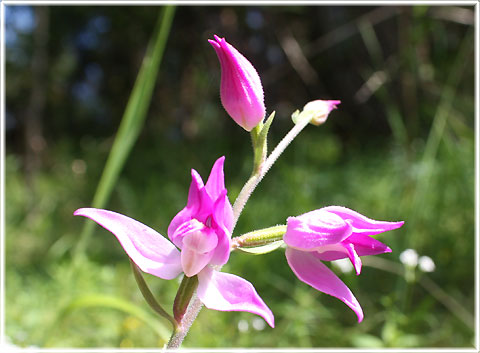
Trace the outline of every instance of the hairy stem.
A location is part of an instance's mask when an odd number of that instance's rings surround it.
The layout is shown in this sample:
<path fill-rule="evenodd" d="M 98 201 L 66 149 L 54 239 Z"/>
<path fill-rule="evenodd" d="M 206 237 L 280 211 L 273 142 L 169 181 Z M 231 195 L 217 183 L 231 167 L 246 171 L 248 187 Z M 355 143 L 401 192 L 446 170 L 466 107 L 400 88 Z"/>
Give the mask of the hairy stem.
<path fill-rule="evenodd" d="M 311 116 L 306 115 L 301 117 L 295 125 L 280 142 L 268 157 L 261 167 L 256 171 L 252 175 L 240 192 L 233 206 L 234 218 L 234 228 L 242 211 L 249 198 L 257 186 L 282 153 L 294 139 L 306 126 L 311 121 Z"/>
<path fill-rule="evenodd" d="M 277 241 L 282 240 L 284 234 L 285 234 L 287 226 L 285 225 L 279 225 L 246 233 L 241 236 L 232 239 L 232 249 L 239 247 L 250 247 L 268 244 Z"/>
<path fill-rule="evenodd" d="M 294 126 L 280 142 L 265 161 L 264 163 L 258 163 L 258 158 L 254 163 L 253 173 L 240 192 L 233 206 L 234 219 L 232 232 L 245 205 L 253 191 L 278 158 L 293 140 L 306 126 L 311 121 L 311 116 L 307 114 L 300 117 Z M 198 314 L 203 306 L 202 302 L 198 298 L 195 291 L 184 315 L 179 325 L 172 335 L 171 339 L 167 345 L 167 349 L 175 349 L 179 348 Z M 259 133 L 257 129 L 252 142 L 255 144 L 255 140 Z M 266 156 L 266 143 L 265 146 L 265 154 Z"/>
<path fill-rule="evenodd" d="M 172 335 L 167 345 L 167 349 L 178 349 L 181 345 L 190 328 L 197 316 L 203 306 L 202 302 L 198 298 L 195 291 L 192 297 L 185 313 L 179 325 Z"/>

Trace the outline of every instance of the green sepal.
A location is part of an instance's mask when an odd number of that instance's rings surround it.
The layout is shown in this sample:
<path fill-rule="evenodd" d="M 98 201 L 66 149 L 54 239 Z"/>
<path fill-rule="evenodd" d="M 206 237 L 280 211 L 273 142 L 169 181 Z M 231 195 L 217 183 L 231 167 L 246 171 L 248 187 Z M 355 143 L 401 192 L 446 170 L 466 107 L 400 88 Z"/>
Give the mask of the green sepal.
<path fill-rule="evenodd" d="M 259 173 L 266 159 L 267 153 L 267 137 L 269 129 L 273 121 L 275 114 L 273 111 L 267 119 L 265 123 L 261 122 L 251 131 L 252 142 L 254 153 L 254 161 L 253 174 Z"/>

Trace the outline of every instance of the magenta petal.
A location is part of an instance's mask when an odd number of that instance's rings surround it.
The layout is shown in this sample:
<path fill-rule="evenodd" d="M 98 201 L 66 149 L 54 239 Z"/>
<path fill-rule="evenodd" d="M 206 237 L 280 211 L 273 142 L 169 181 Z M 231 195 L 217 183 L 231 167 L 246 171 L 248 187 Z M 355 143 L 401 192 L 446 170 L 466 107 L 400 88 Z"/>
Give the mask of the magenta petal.
<path fill-rule="evenodd" d="M 354 248 L 354 245 L 350 243 L 346 243 L 341 245 L 346 249 L 348 257 L 350 260 L 355 270 L 357 275 L 360 275 L 361 271 L 362 264 L 361 260 L 359 256 L 356 252 Z"/>
<path fill-rule="evenodd" d="M 329 250 L 324 252 L 318 253 L 317 251 L 313 251 L 310 253 L 320 260 L 325 261 L 334 261 L 340 259 L 342 259 L 348 257 L 346 250 L 342 247 L 344 249 L 340 250 Z"/>
<path fill-rule="evenodd" d="M 388 246 L 377 240 L 367 235 L 361 234 L 353 234 L 346 240 L 353 245 L 355 250 L 359 256 L 374 255 L 385 253 L 388 253 L 392 251 Z"/>
<path fill-rule="evenodd" d="M 192 181 L 190 185 L 187 203 L 186 207 L 179 212 L 172 220 L 169 226 L 167 231 L 169 238 L 173 241 L 174 234 L 179 226 L 193 218 L 198 212 L 198 210 L 201 200 L 201 191 L 204 187 L 203 181 L 196 171 L 192 169 Z"/>
<path fill-rule="evenodd" d="M 156 231 L 141 223 L 131 218 L 111 211 L 91 208 L 82 208 L 75 211 L 74 215 L 84 216 L 91 219 L 115 235 L 128 255 L 138 266 L 142 271 L 164 279 L 172 279 L 178 276 L 182 272 L 180 254 L 173 244 Z"/>
<path fill-rule="evenodd" d="M 352 226 L 353 232 L 358 234 L 373 235 L 381 233 L 387 231 L 399 228 L 405 223 L 403 221 L 397 222 L 378 221 L 370 219 L 359 213 L 350 209 L 344 207 L 338 206 L 329 206 L 321 209 L 322 210 L 330 212 L 336 214 L 344 220 L 349 222 Z"/>
<path fill-rule="evenodd" d="M 363 321 L 363 312 L 361 307 L 357 300 L 347 286 L 325 265 L 310 253 L 297 250 L 287 247 L 286 252 L 286 257 L 289 265 L 292 270 L 299 279 L 316 289 L 320 291 L 333 296 L 341 300 L 355 312 L 358 318 L 358 322 Z"/>
<path fill-rule="evenodd" d="M 335 244 L 347 238 L 351 233 L 351 228 L 350 224 L 344 221 L 338 216 L 334 214 L 320 210 L 315 210 L 296 217 L 289 217 L 287 220 L 287 229 L 283 239 L 288 246 L 298 249 L 310 250 L 321 247 L 326 245 Z"/>
<path fill-rule="evenodd" d="M 257 293 L 252 284 L 244 279 L 235 275 L 216 271 L 209 267 L 207 267 L 198 274 L 199 282 L 197 292 L 199 298 L 207 308 L 222 311 L 243 311 L 252 313 L 263 317 L 270 326 L 274 328 L 274 317 L 271 311 Z"/>
<path fill-rule="evenodd" d="M 222 156 L 215 162 L 213 166 L 206 184 L 205 187 L 211 199 L 215 201 L 225 189 L 224 178 L 224 161 L 226 157 Z"/>
<path fill-rule="evenodd" d="M 233 209 L 231 205 L 227 196 L 227 190 L 224 190 L 216 201 L 213 207 L 213 216 L 216 223 L 219 227 L 225 227 L 228 233 L 231 233 L 233 228 Z"/>

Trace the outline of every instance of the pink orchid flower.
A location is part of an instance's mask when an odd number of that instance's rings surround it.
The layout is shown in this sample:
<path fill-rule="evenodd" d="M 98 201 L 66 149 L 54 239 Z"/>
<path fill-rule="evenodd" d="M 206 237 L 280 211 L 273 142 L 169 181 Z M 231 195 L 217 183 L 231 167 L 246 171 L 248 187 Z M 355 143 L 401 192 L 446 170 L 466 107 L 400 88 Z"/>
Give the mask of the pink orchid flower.
<path fill-rule="evenodd" d="M 167 280 L 175 278 L 183 272 L 187 277 L 198 276 L 197 295 L 207 308 L 222 311 L 246 311 L 262 316 L 270 326 L 274 328 L 274 318 L 272 313 L 257 293 L 252 284 L 241 277 L 217 271 L 214 267 L 223 265 L 228 261 L 233 223 L 233 213 L 224 184 L 223 166 L 225 157 L 220 157 L 214 165 L 205 186 L 197 171 L 192 170 L 192 178 L 186 207 L 175 216 L 168 227 L 168 235 L 171 242 L 151 228 L 129 217 L 107 210 L 88 208 L 80 208 L 73 214 L 88 217 L 114 234 L 128 255 L 142 271 Z"/>
<path fill-rule="evenodd" d="M 294 217 L 287 218 L 287 229 L 283 239 L 287 246 L 286 253 L 287 262 L 297 277 L 302 281 L 320 291 L 340 299 L 356 313 L 359 322 L 363 321 L 363 312 L 361 306 L 350 290 L 322 261 L 331 261 L 348 257 L 354 266 L 356 273 L 360 274 L 362 265 L 360 256 L 381 254 L 391 252 L 389 247 L 370 236 L 401 227 L 405 222 L 397 222 L 375 221 L 347 208 L 338 206 L 329 206 Z"/>
<path fill-rule="evenodd" d="M 222 38 L 214 35 L 215 40 L 208 40 L 215 50 L 221 65 L 221 82 L 220 93 L 222 104 L 227 112 L 235 122 L 249 132 L 262 121 L 265 115 L 264 94 L 260 78 L 257 72 L 251 63 L 236 49 Z"/>

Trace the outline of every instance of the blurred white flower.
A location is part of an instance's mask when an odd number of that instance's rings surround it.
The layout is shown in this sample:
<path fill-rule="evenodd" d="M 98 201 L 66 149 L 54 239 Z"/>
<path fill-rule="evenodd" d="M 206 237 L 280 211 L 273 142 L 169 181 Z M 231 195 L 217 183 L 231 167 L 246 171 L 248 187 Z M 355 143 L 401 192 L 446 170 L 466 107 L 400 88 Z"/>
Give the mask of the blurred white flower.
<path fill-rule="evenodd" d="M 247 332 L 249 329 L 249 325 L 247 321 L 243 319 L 238 322 L 238 330 L 241 332 Z"/>
<path fill-rule="evenodd" d="M 348 258 L 343 258 L 345 259 L 341 259 L 332 261 L 330 262 L 343 273 L 348 273 L 353 271 L 353 266 Z"/>
<path fill-rule="evenodd" d="M 419 269 L 424 272 L 432 272 L 434 271 L 436 267 L 434 262 L 430 257 L 426 256 L 421 256 L 418 260 Z"/>
<path fill-rule="evenodd" d="M 265 321 L 263 319 L 255 317 L 255 318 L 252 319 L 252 326 L 255 330 L 260 331 L 264 329 L 266 325 Z"/>
<path fill-rule="evenodd" d="M 412 267 L 416 267 L 418 263 L 418 256 L 417 252 L 413 249 L 406 249 L 400 254 L 399 258 L 402 263 L 407 266 Z"/>

